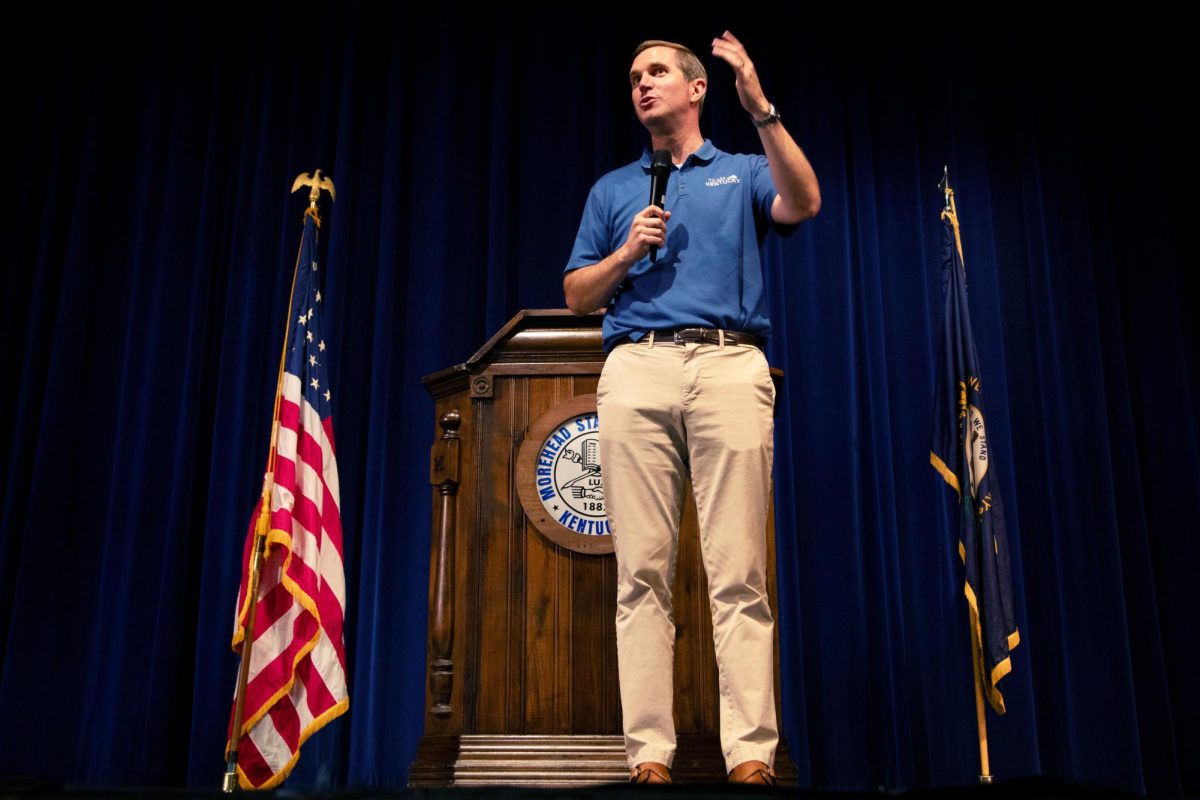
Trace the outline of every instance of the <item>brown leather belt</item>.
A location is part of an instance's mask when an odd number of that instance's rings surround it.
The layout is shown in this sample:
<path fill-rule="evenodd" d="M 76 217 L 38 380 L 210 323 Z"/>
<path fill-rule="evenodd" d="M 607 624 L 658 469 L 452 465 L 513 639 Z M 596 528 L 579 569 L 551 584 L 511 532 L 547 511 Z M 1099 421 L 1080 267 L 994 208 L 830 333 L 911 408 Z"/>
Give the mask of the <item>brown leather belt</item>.
<path fill-rule="evenodd" d="M 750 345 L 765 351 L 765 339 L 756 335 L 744 332 L 730 331 L 698 327 L 689 327 L 685 328 L 658 330 L 646 333 L 637 343 L 648 343 L 651 332 L 654 336 L 654 344 L 674 344 L 697 343 L 718 345 L 722 343 L 729 345 Z M 619 345 L 631 341 L 627 336 L 615 344 Z"/>

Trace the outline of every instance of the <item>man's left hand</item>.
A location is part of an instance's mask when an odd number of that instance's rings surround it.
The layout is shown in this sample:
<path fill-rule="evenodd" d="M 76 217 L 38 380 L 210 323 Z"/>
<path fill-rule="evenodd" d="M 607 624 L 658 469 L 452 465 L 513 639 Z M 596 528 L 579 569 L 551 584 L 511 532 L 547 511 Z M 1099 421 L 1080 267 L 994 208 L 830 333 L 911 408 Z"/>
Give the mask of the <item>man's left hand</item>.
<path fill-rule="evenodd" d="M 735 84 L 741 103 L 746 111 L 756 120 L 764 118 L 770 113 L 770 106 L 761 87 L 755 68 L 741 42 L 730 31 L 725 31 L 722 36 L 713 40 L 712 54 L 726 61 L 735 71 Z"/>

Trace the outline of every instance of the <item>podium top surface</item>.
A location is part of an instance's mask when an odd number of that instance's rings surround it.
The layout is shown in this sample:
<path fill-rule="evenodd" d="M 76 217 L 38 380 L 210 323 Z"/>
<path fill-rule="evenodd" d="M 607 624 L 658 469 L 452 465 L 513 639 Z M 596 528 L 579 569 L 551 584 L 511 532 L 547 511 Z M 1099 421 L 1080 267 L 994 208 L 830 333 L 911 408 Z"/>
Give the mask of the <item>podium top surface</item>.
<path fill-rule="evenodd" d="M 424 376 L 421 383 L 435 396 L 442 394 L 448 383 L 456 383 L 468 376 L 477 374 L 494 365 L 503 364 L 515 367 L 526 365 L 537 371 L 548 371 L 559 365 L 594 364 L 597 373 L 605 358 L 601 328 L 604 315 L 602 311 L 578 317 L 566 309 L 527 309 L 519 312 L 466 361 Z"/>

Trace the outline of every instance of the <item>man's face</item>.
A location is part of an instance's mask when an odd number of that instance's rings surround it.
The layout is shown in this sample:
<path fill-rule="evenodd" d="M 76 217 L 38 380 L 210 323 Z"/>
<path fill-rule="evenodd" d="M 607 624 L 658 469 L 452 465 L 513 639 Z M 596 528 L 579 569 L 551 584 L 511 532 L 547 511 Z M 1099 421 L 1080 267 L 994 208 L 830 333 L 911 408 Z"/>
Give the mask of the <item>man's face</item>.
<path fill-rule="evenodd" d="M 685 118 L 694 99 L 698 100 L 703 91 L 704 82 L 700 80 L 689 82 L 677 64 L 677 51 L 673 48 L 656 46 L 647 49 L 638 54 L 631 67 L 629 74 L 634 108 L 640 122 L 648 128 L 661 127 L 664 122 Z"/>

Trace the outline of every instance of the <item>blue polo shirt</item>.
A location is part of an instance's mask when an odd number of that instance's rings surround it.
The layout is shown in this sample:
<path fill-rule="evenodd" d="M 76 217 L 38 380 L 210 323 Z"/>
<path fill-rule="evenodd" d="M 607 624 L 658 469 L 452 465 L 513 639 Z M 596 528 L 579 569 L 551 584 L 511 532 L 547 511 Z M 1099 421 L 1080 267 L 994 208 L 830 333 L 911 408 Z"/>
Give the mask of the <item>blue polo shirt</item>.
<path fill-rule="evenodd" d="M 765 156 L 724 153 L 706 139 L 703 146 L 670 172 L 664 208 L 673 214 L 667 224 L 667 241 L 652 264 L 648 256 L 635 263 L 611 299 L 603 324 L 603 344 L 606 352 L 626 335 L 636 341 L 651 330 L 698 326 L 753 333 L 765 338 L 770 334 L 759 249 L 771 222 L 770 209 L 776 193 Z M 647 148 L 640 160 L 601 176 L 590 192 L 566 272 L 601 261 L 625 243 L 634 216 L 648 205 L 652 151 Z M 779 226 L 781 233 L 795 228 Z"/>

